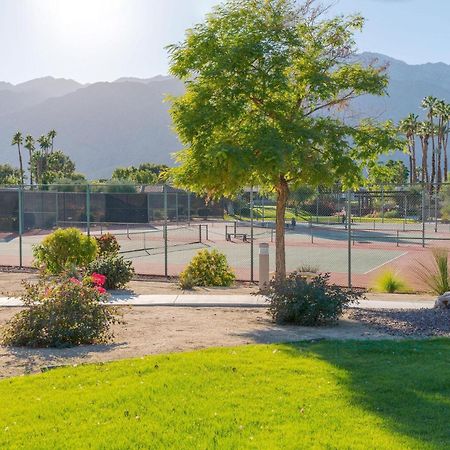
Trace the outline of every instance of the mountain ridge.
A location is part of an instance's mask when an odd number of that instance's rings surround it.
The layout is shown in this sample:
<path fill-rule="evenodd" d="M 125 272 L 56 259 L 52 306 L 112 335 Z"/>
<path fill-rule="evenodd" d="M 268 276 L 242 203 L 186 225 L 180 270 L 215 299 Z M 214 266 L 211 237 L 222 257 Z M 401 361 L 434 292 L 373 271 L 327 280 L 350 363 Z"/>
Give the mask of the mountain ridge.
<path fill-rule="evenodd" d="M 160 75 L 148 78 L 122 77 L 114 81 L 90 83 L 80 83 L 71 79 L 44 77 L 16 85 L 0 80 L 0 163 L 8 162 L 17 165 L 17 151 L 10 145 L 12 135 L 18 130 L 38 136 L 56 128 L 58 135 L 55 142 L 56 147 L 62 149 L 74 159 L 78 169 L 92 179 L 109 177 L 114 167 L 150 162 L 174 165 L 170 154 L 182 148 L 173 130 L 168 110 L 170 105 L 165 101 L 166 95 L 181 95 L 184 88 L 181 82 L 167 75 Z M 373 116 L 380 120 L 392 119 L 396 122 L 411 112 L 424 116 L 424 112 L 420 107 L 420 100 L 427 95 L 434 95 L 450 103 L 450 65 L 443 63 L 429 63 L 412 65 L 379 53 L 366 52 L 356 56 L 363 64 L 376 60 L 379 65 L 387 64 L 387 69 L 390 79 L 387 96 L 382 97 L 362 96 L 352 103 L 351 108 L 356 117 Z M 406 155 L 398 155 L 399 159 L 405 159 Z"/>

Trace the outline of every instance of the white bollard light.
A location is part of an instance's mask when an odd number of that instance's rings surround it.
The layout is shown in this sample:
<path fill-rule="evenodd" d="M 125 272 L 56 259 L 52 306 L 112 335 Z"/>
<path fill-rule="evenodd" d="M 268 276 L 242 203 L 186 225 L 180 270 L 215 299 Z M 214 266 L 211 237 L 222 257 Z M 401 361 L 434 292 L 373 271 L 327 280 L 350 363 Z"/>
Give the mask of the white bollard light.
<path fill-rule="evenodd" d="M 259 284 L 260 290 L 268 286 L 270 280 L 269 271 L 269 243 L 260 243 L 259 246 Z"/>

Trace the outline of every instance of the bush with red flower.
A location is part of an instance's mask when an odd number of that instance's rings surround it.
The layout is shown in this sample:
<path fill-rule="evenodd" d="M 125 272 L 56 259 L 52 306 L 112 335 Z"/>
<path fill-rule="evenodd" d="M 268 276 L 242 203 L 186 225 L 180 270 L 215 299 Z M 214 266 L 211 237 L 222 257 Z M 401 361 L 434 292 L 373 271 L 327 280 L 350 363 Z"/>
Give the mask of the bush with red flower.
<path fill-rule="evenodd" d="M 25 283 L 25 292 L 21 299 L 25 305 L 25 309 L 16 314 L 6 325 L 2 333 L 1 340 L 4 345 L 26 346 L 33 347 L 63 347 L 107 342 L 112 338 L 111 325 L 120 322 L 120 310 L 106 304 L 107 296 L 104 286 L 106 279 L 102 274 L 93 274 L 82 278 L 65 276 L 51 277 L 42 276 L 36 284 Z"/>

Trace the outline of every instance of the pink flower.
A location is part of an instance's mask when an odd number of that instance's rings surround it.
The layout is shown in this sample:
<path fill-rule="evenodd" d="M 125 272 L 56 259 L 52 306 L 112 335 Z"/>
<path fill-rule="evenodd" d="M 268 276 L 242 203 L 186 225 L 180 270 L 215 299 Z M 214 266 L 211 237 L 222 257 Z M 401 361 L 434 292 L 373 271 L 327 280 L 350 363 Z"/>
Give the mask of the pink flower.
<path fill-rule="evenodd" d="M 91 275 L 93 283 L 98 286 L 103 287 L 106 281 L 106 276 L 96 273 L 94 273 Z"/>
<path fill-rule="evenodd" d="M 103 295 L 104 294 L 106 294 L 106 289 L 100 286 L 95 286 L 95 288 L 99 293 Z"/>
<path fill-rule="evenodd" d="M 80 285 L 82 284 L 81 281 L 74 277 L 71 277 L 69 280 L 70 282 Z"/>

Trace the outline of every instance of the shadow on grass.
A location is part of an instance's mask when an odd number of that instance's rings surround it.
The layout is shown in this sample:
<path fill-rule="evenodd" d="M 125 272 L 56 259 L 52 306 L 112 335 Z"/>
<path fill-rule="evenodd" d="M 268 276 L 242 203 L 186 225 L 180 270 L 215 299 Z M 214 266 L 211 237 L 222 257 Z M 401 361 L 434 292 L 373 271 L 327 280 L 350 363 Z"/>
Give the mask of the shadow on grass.
<path fill-rule="evenodd" d="M 40 348 L 18 347 L 2 347 L 2 353 L 10 355 L 15 358 L 18 363 L 22 368 L 24 373 L 32 373 L 40 370 L 42 371 L 57 367 L 69 365 L 82 362 L 83 359 L 93 354 L 110 352 L 126 344 L 122 343 L 109 343 L 107 344 L 101 344 L 77 346 L 64 348 Z"/>
<path fill-rule="evenodd" d="M 450 448 L 450 340 L 441 338 L 428 340 L 382 341 L 349 341 L 341 342 L 333 341 L 309 343 L 286 344 L 284 350 L 294 357 L 307 353 L 346 371 L 349 376 L 338 381 L 345 384 L 355 401 L 359 406 L 383 419 L 387 427 L 394 432 L 411 437 L 433 448 Z"/>

